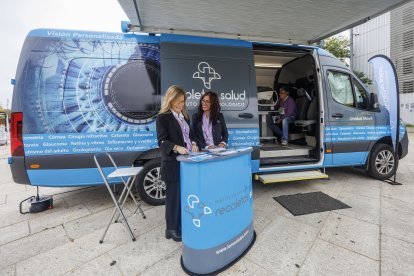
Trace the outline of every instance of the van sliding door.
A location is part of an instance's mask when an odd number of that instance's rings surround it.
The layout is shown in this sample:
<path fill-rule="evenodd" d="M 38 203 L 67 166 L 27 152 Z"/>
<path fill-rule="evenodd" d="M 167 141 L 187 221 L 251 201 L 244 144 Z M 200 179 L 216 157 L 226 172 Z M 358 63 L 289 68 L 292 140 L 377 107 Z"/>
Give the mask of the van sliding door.
<path fill-rule="evenodd" d="M 161 35 L 161 94 L 164 95 L 170 85 L 180 85 L 187 93 L 187 110 L 191 115 L 197 111 L 202 94 L 211 90 L 218 94 L 222 111 L 229 131 L 229 146 L 257 146 L 259 142 L 258 115 L 257 110 L 256 85 L 252 44 L 244 41 L 171 35 Z"/>

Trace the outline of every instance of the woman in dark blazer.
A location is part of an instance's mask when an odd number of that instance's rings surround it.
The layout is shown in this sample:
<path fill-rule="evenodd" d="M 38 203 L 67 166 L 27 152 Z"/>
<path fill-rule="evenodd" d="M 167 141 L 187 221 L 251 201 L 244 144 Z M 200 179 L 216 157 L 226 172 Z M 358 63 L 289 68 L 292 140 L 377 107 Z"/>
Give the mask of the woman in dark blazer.
<path fill-rule="evenodd" d="M 228 133 L 223 114 L 220 112 L 220 108 L 219 101 L 217 94 L 211 91 L 208 91 L 201 97 L 199 105 L 198 112 L 193 115 L 192 120 L 192 128 L 194 135 L 194 140 L 197 144 L 200 149 L 204 149 L 216 147 L 226 147 L 228 139 Z"/>
<path fill-rule="evenodd" d="M 185 108 L 186 92 L 178 86 L 173 86 L 169 87 L 164 98 L 156 123 L 158 144 L 161 150 L 161 178 L 166 184 L 166 200 L 165 204 L 166 210 L 166 239 L 172 238 L 175 241 L 181 241 L 181 222 L 180 177 L 180 167 L 179 163 L 176 159 L 179 154 L 188 154 L 190 151 L 197 152 L 198 148 L 196 144 L 192 139 L 193 135 L 190 128 L 189 118 Z"/>

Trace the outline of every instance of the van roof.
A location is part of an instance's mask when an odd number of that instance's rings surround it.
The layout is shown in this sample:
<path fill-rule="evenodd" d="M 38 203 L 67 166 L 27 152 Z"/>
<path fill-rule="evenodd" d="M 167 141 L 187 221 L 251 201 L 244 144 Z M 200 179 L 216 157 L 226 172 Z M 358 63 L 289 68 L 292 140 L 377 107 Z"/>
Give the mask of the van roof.
<path fill-rule="evenodd" d="M 153 0 L 118 0 L 133 26 L 132 30 L 151 33 L 173 33 L 215 37 L 236 38 L 253 41 L 262 41 L 299 44 L 310 44 L 352 27 L 363 23 L 372 18 L 382 14 L 410 1 L 411 0 L 322 0 L 314 1 L 292 0 L 288 1 L 276 0 L 272 1 L 260 0 L 253 1 L 239 0 L 213 1 L 209 0 L 201 1 L 185 0 L 175 1 Z"/>

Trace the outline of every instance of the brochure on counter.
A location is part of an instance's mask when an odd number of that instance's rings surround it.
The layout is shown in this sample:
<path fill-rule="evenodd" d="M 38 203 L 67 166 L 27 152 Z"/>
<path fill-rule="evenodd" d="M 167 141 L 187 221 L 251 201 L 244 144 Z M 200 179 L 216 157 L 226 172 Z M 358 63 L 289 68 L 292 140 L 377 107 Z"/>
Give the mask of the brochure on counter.
<path fill-rule="evenodd" d="M 216 148 L 211 148 L 204 151 L 193 153 L 188 154 L 191 156 L 187 159 L 198 162 L 213 158 L 216 156 L 224 156 L 234 154 L 238 152 L 246 151 L 251 149 L 251 147 L 237 148 L 230 148 L 214 147 Z"/>

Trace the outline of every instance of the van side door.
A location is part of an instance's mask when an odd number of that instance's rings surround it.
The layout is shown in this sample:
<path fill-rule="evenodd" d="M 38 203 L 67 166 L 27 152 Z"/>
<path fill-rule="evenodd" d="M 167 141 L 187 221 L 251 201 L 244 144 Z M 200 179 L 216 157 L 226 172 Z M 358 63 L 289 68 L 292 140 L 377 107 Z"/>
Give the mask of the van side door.
<path fill-rule="evenodd" d="M 332 158 L 326 158 L 326 162 L 333 162 L 325 165 L 329 166 L 361 165 L 365 164 L 368 154 L 370 143 L 370 136 L 375 136 L 375 129 L 376 121 L 374 112 L 369 111 L 368 93 L 363 86 L 350 72 L 338 67 L 334 67 L 324 66 L 325 84 L 327 108 L 326 120 L 327 124 L 325 132 L 327 144 L 327 153 L 331 149 Z"/>
<path fill-rule="evenodd" d="M 197 112 L 201 96 L 208 91 L 213 91 L 217 93 L 229 133 L 228 146 L 257 146 L 259 142 L 259 135 L 257 101 L 257 96 L 252 43 L 246 41 L 175 35 L 161 35 L 161 95 L 164 95 L 170 85 L 179 85 L 187 92 L 187 109 L 190 115 Z"/>

